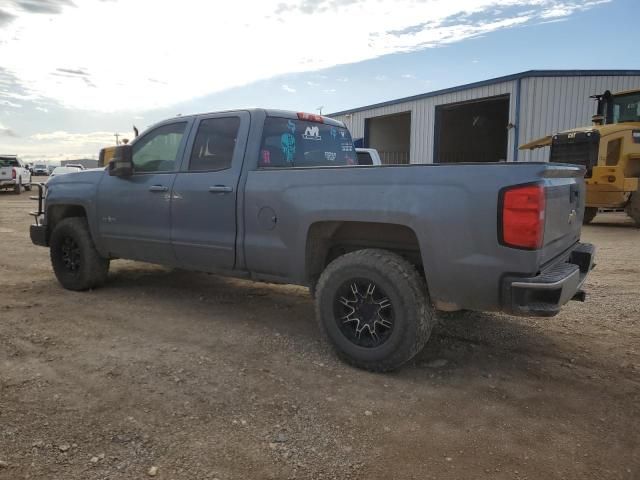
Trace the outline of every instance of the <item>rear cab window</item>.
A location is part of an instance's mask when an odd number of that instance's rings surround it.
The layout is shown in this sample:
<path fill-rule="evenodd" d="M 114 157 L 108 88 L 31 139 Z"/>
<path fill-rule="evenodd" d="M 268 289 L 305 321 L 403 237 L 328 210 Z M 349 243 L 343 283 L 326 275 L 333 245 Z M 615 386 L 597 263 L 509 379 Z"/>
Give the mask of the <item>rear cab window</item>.
<path fill-rule="evenodd" d="M 19 167 L 20 165 L 19 161 L 14 157 L 0 157 L 0 167 Z"/>
<path fill-rule="evenodd" d="M 346 128 L 314 121 L 276 117 L 267 117 L 265 120 L 260 152 L 259 167 L 264 168 L 310 167 L 325 166 L 345 166 L 357 164 L 357 158 L 350 133 Z"/>

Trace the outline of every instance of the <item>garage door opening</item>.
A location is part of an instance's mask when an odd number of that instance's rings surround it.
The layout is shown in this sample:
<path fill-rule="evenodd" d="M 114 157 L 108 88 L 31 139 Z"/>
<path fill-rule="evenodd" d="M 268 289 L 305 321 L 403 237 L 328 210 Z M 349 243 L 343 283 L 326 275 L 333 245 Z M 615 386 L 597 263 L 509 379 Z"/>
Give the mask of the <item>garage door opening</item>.
<path fill-rule="evenodd" d="M 477 101 L 437 106 L 436 109 L 434 161 L 440 163 L 481 162 L 493 162 L 506 161 L 507 155 L 509 112 L 509 95 Z"/>
<path fill-rule="evenodd" d="M 411 112 L 403 112 L 403 113 L 379 117 L 365 119 L 365 145 L 369 148 L 374 148 L 378 150 L 381 160 L 383 164 L 407 164 L 411 162 L 409 157 L 410 147 L 411 117 Z"/>

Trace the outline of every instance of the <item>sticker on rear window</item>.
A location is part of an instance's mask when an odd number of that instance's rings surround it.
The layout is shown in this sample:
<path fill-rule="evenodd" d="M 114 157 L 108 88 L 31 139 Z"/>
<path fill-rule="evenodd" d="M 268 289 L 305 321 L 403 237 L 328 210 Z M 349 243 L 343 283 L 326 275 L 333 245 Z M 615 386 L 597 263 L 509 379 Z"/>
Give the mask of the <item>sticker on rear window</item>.
<path fill-rule="evenodd" d="M 281 137 L 281 148 L 285 157 L 286 161 L 290 163 L 293 162 L 295 156 L 296 148 L 295 138 L 292 134 L 288 133 L 284 133 Z"/>
<path fill-rule="evenodd" d="M 335 162 L 337 155 L 337 153 L 335 152 L 324 152 L 325 158 L 328 161 Z"/>
<path fill-rule="evenodd" d="M 302 136 L 304 139 L 309 140 L 320 141 L 322 138 L 319 131 L 319 127 L 317 126 L 310 126 L 306 127 L 305 132 Z"/>

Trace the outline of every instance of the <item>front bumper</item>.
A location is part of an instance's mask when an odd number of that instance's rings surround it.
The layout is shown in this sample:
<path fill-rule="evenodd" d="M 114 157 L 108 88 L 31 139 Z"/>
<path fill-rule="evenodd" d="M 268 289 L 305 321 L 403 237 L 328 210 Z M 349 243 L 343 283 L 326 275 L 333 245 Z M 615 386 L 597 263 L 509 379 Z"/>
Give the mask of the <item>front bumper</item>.
<path fill-rule="evenodd" d="M 592 244 L 584 243 L 578 243 L 566 256 L 565 261 L 555 264 L 532 277 L 506 277 L 503 281 L 503 305 L 506 311 L 515 315 L 530 316 L 553 316 L 559 313 L 561 307 L 571 299 L 575 299 L 584 301 L 585 295 L 581 288 L 589 272 L 594 268 L 595 248 Z"/>

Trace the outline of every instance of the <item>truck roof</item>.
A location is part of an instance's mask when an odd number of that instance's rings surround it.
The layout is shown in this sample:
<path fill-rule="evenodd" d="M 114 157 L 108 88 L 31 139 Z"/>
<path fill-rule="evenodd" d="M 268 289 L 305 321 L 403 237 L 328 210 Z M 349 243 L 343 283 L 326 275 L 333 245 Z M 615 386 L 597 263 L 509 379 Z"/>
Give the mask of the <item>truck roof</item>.
<path fill-rule="evenodd" d="M 184 119 L 195 118 L 215 114 L 242 112 L 242 111 L 250 113 L 261 112 L 270 117 L 275 117 L 297 119 L 300 112 L 287 110 L 258 108 L 243 108 L 239 109 L 207 112 L 185 115 L 181 115 L 174 117 L 168 118 L 150 126 L 147 130 L 159 125 L 182 118 Z M 345 127 L 345 123 L 326 116 L 322 116 L 323 122 L 325 124 L 341 127 Z M 313 115 L 318 115 L 305 112 L 301 112 Z"/>

